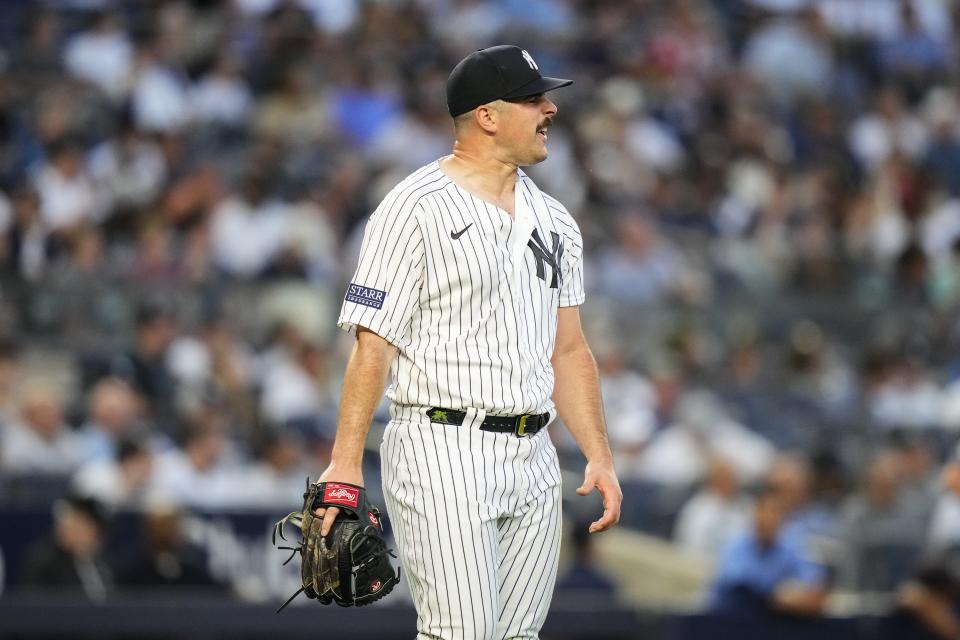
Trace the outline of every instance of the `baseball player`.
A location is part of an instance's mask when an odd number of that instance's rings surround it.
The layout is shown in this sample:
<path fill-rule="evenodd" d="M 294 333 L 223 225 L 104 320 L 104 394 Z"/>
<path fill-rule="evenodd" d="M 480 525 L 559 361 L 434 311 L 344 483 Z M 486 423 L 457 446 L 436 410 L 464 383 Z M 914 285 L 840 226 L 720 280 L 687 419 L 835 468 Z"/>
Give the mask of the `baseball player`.
<path fill-rule="evenodd" d="M 535 639 L 546 617 L 555 581 L 561 532 L 561 482 L 556 452 L 545 428 L 560 414 L 588 461 L 579 495 L 598 489 L 603 498 L 603 515 L 589 526 L 592 533 L 605 530 L 618 522 L 622 497 L 605 430 L 596 365 L 581 329 L 578 306 L 584 302 L 582 240 L 578 225 L 561 204 L 543 192 L 518 168 L 545 160 L 547 132 L 558 111 L 546 93 L 572 82 L 543 76 L 531 54 L 515 46 L 497 46 L 471 53 L 454 68 L 447 82 L 447 102 L 457 135 L 453 153 L 414 172 L 387 195 L 367 222 L 358 268 L 347 289 L 338 324 L 356 330 L 356 341 L 346 369 L 332 460 L 320 479 L 362 485 L 361 460 L 372 416 L 390 371 L 391 418 L 381 448 L 385 500 L 418 615 L 418 639 Z M 325 536 L 338 509 L 319 510 Z"/>

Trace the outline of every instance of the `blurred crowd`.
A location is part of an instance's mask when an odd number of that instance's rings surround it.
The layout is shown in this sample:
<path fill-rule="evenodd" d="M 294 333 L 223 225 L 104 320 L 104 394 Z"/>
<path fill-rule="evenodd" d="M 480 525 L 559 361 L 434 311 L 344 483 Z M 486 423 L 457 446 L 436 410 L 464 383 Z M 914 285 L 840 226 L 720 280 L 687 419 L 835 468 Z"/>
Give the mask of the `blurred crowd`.
<path fill-rule="evenodd" d="M 960 5 L 944 0 L 53 0 L 0 6 L 0 478 L 63 477 L 73 490 L 115 508 L 239 509 L 290 505 L 307 474 L 322 469 L 334 431 L 339 375 L 350 340 L 333 327 L 342 293 L 355 263 L 363 219 L 402 176 L 450 151 L 453 131 L 442 100 L 448 70 L 468 51 L 495 43 L 521 43 L 551 74 L 576 79 L 561 95 L 547 161 L 528 172 L 571 210 L 585 232 L 589 301 L 582 314 L 601 369 L 610 435 L 626 490 L 625 524 L 675 539 L 682 547 L 718 560 L 757 521 L 797 520 L 822 555 L 805 580 L 891 590 L 923 554 L 960 543 L 960 473 L 949 469 L 960 421 L 960 50 Z M 570 439 L 553 429 L 563 459 L 577 460 Z"/>

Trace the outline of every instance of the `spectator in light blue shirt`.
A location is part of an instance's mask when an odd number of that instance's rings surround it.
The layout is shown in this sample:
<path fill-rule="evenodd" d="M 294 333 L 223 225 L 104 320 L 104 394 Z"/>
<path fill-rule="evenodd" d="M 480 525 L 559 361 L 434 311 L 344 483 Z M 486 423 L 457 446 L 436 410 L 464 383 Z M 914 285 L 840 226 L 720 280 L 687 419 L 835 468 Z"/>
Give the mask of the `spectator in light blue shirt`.
<path fill-rule="evenodd" d="M 753 525 L 750 530 L 735 538 L 721 555 L 718 571 L 710 590 L 710 607 L 714 612 L 754 616 L 772 612 L 778 612 L 812 616 L 822 613 L 827 593 L 827 577 L 823 568 L 811 561 L 794 537 L 784 535 L 783 526 L 787 508 L 776 493 L 765 489 L 757 498 L 754 509 Z"/>

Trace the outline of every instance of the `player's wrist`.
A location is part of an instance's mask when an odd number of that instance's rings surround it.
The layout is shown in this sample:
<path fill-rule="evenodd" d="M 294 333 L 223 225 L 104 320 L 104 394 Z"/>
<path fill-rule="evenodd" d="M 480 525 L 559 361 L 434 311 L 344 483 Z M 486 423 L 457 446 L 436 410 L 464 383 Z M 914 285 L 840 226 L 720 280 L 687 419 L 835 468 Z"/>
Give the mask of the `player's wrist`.
<path fill-rule="evenodd" d="M 607 451 L 608 452 L 602 452 L 591 456 L 587 456 L 587 464 L 593 468 L 597 469 L 602 468 L 612 470 L 614 466 L 613 457 L 611 452 Z"/>
<path fill-rule="evenodd" d="M 359 460 L 332 460 L 328 467 L 320 476 L 318 481 L 337 481 L 351 483 L 359 486 L 363 486 L 362 462 Z"/>

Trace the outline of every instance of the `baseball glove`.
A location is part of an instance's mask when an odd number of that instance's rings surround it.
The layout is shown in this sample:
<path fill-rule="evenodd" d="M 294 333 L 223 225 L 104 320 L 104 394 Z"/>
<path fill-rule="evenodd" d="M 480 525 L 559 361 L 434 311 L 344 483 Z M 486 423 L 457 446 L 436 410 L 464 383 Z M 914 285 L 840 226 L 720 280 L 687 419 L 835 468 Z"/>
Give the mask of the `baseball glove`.
<path fill-rule="evenodd" d="M 301 557 L 301 588 L 277 610 L 278 614 L 301 592 L 325 605 L 334 602 L 341 606 L 363 606 L 376 601 L 388 594 L 399 581 L 399 569 L 395 572 L 389 558 L 395 555 L 387 548 L 382 536 L 383 531 L 380 511 L 368 502 L 364 488 L 347 483 L 319 482 L 311 484 L 308 477 L 302 510 L 291 513 L 274 525 L 272 540 L 275 547 L 292 551 L 284 564 L 288 563 L 299 553 Z M 340 511 L 326 538 L 320 534 L 323 518 L 314 516 L 314 509 L 336 507 Z M 277 545 L 277 536 L 285 541 L 284 529 L 288 522 L 300 528 L 302 538 L 295 547 Z"/>

